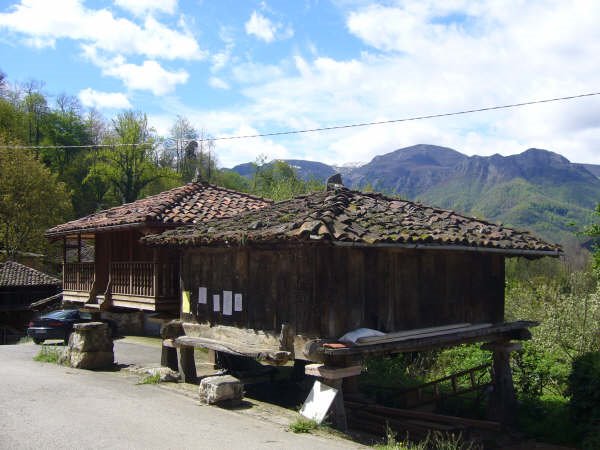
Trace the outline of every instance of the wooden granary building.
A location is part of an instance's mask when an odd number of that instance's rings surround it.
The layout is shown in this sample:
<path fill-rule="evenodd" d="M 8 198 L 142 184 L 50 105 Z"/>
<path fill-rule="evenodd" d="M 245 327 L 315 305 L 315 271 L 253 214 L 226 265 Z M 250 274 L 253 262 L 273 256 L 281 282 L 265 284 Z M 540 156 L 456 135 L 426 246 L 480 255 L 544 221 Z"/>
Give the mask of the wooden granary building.
<path fill-rule="evenodd" d="M 509 351 L 516 349 L 510 341 L 529 338 L 531 322 L 504 322 L 505 258 L 517 256 L 536 258 L 560 255 L 561 249 L 527 233 L 452 212 L 378 194 L 350 190 L 339 184 L 330 184 L 326 191 L 302 196 L 230 218 L 215 220 L 146 237 L 142 241 L 156 250 L 181 252 L 182 321 L 185 335 L 175 340 L 179 346 L 201 346 L 217 351 L 282 363 L 292 359 L 323 363 L 330 367 L 346 368 L 358 364 L 367 355 L 381 355 L 431 349 L 471 342 L 487 343 L 494 352 L 494 368 L 500 415 L 511 414 L 508 404 L 515 404 L 508 360 Z M 351 342 L 339 340 L 347 333 L 362 328 L 379 331 Z"/>
<path fill-rule="evenodd" d="M 247 210 L 259 209 L 270 204 L 268 200 L 201 182 L 193 182 L 176 188 L 126 204 L 98 212 L 79 219 L 62 224 L 48 230 L 45 235 L 50 239 L 63 241 L 63 301 L 87 307 L 106 310 L 117 309 L 168 312 L 178 315 L 180 304 L 179 275 L 179 253 L 167 248 L 150 248 L 140 244 L 140 237 L 174 228 L 197 223 L 216 218 L 231 216 Z M 91 255 L 85 249 L 93 248 Z"/>
<path fill-rule="evenodd" d="M 181 251 L 182 317 L 189 325 L 186 331 L 191 335 L 222 340 L 234 349 L 242 334 L 249 336 L 247 344 L 290 353 L 294 359 L 312 359 L 304 350 L 309 341 L 336 340 L 347 332 L 360 328 L 368 328 L 387 333 L 457 324 L 492 324 L 491 330 L 474 330 L 476 337 L 506 329 L 517 330 L 504 324 L 504 258 L 514 256 L 533 258 L 559 255 L 560 249 L 529 234 L 451 212 L 377 194 L 357 192 L 336 184 L 327 191 L 303 196 L 231 218 L 206 222 L 190 228 L 181 228 L 145 238 L 144 242 L 154 248 Z"/>

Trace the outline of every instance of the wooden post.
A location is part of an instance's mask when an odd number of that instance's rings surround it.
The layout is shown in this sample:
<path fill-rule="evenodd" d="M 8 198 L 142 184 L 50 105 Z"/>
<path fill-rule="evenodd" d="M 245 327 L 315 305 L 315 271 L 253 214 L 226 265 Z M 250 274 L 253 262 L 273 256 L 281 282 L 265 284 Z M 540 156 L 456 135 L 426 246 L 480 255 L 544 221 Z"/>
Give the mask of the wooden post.
<path fill-rule="evenodd" d="M 347 419 L 345 409 L 342 385 L 344 380 L 342 379 L 322 379 L 323 383 L 334 388 L 338 390 L 337 394 L 330 409 L 333 415 L 333 427 L 345 433 L 348 429 L 347 424 Z"/>
<path fill-rule="evenodd" d="M 177 351 L 172 339 L 165 339 L 162 346 L 161 353 L 161 366 L 170 368 L 175 371 L 179 370 L 178 364 Z"/>
<path fill-rule="evenodd" d="M 188 346 L 179 346 L 179 365 L 181 369 L 180 372 L 182 377 L 182 381 L 186 383 L 197 383 L 197 374 L 195 365 L 194 352 L 194 347 Z"/>
<path fill-rule="evenodd" d="M 207 363 L 212 364 L 213 368 L 214 369 L 218 369 L 217 364 L 216 351 L 211 349 L 208 349 L 207 356 Z"/>
<path fill-rule="evenodd" d="M 522 349 L 521 343 L 499 342 L 484 344 L 481 348 L 493 351 L 493 389 L 488 406 L 488 415 L 490 419 L 498 421 L 505 426 L 509 426 L 513 424 L 516 418 L 517 401 L 513 383 L 512 374 L 510 366 L 510 352 Z"/>
<path fill-rule="evenodd" d="M 337 389 L 338 392 L 330 408 L 333 417 L 333 424 L 336 429 L 345 432 L 347 431 L 347 419 L 345 409 L 343 393 L 343 383 L 346 378 L 356 377 L 360 374 L 362 369 L 360 365 L 344 367 L 327 366 L 322 364 L 310 364 L 305 366 L 305 373 L 319 378 L 321 382 L 333 388 Z"/>

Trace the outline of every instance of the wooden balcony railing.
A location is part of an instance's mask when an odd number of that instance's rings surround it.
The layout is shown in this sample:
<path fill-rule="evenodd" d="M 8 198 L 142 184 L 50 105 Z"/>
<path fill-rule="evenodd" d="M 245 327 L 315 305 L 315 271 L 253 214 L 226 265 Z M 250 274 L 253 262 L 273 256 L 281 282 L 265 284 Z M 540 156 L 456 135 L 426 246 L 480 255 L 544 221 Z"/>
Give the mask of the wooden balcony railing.
<path fill-rule="evenodd" d="M 111 294 L 144 297 L 161 298 L 174 297 L 176 294 L 176 271 L 174 265 L 169 263 L 139 262 L 112 262 L 110 268 Z"/>
<path fill-rule="evenodd" d="M 95 278 L 95 263 L 86 262 L 82 263 L 63 263 L 63 290 L 70 291 L 75 291 L 90 292 Z"/>

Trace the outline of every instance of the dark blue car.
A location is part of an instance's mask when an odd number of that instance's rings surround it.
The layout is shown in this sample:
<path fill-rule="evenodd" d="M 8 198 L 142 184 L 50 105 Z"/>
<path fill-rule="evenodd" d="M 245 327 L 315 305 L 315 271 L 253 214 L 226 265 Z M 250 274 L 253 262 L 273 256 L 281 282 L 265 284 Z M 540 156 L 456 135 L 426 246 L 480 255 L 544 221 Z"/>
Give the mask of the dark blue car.
<path fill-rule="evenodd" d="M 88 322 L 92 321 L 92 317 L 90 313 L 82 312 L 76 309 L 69 309 L 65 310 L 58 310 L 45 314 L 30 322 L 27 331 L 27 335 L 32 338 L 36 344 L 41 344 L 47 339 L 60 339 L 67 343 L 70 335 L 73 330 L 73 325 L 77 323 Z M 114 337 L 116 334 L 116 325 L 111 321 L 102 320 L 108 324 Z"/>

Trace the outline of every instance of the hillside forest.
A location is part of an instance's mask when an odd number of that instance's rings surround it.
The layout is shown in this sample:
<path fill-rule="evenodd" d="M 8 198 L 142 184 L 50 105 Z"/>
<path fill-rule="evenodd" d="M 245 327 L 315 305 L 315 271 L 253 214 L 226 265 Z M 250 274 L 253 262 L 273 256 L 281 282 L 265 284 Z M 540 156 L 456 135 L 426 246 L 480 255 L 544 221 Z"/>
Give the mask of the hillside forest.
<path fill-rule="evenodd" d="M 22 252 L 50 253 L 43 231 L 59 223 L 166 190 L 197 178 L 222 186 L 278 200 L 321 188 L 323 183 L 304 180 L 285 162 L 266 164 L 266 157 L 258 155 L 249 176 L 218 167 L 218 150 L 208 131 L 180 116 L 175 120 L 166 136 L 159 135 L 149 122 L 146 113 L 128 110 L 106 119 L 96 110 L 83 108 L 77 98 L 67 94 L 50 96 L 39 81 L 12 83 L 0 72 L 0 242 L 1 258 L 18 258 Z M 527 435 L 558 443 L 577 443 L 586 448 L 600 448 L 600 432 L 594 425 L 600 417 L 600 359 L 597 352 L 600 342 L 600 258 L 589 258 L 579 251 L 578 264 L 567 258 L 534 260 L 509 259 L 507 266 L 505 318 L 537 320 L 541 325 L 532 329 L 533 337 L 513 359 L 515 383 L 521 404 L 519 426 Z M 383 385 L 400 380 L 425 382 L 490 361 L 490 354 L 475 344 L 429 354 L 408 355 L 368 362 L 366 378 L 369 383 Z M 577 224 L 590 237 L 600 238 L 600 214 L 589 223 Z M 461 403 L 451 405 L 452 412 L 477 416 L 477 410 L 467 408 L 470 398 Z M 600 202 L 600 197 L 589 201 Z"/>

